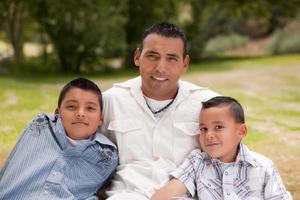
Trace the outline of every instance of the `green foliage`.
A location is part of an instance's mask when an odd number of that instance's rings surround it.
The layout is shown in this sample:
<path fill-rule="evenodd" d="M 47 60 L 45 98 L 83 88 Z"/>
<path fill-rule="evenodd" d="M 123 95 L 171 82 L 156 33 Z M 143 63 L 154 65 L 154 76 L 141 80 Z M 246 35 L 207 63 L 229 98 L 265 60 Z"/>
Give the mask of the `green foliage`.
<path fill-rule="evenodd" d="M 300 52 L 300 17 L 298 17 L 298 20 L 296 20 L 289 24 L 285 27 L 282 29 L 277 31 L 273 37 L 272 40 L 270 47 L 273 54 L 293 53 Z"/>
<path fill-rule="evenodd" d="M 271 34 L 274 30 L 287 22 L 289 17 L 294 17 L 300 7 L 300 0 L 284 1 L 278 1 L 275 3 L 271 0 L 236 1 L 236 0 L 221 1 L 217 0 L 190 0 L 189 2 L 192 8 L 191 16 L 192 20 L 186 26 L 187 31 L 190 44 L 190 53 L 193 60 L 198 60 L 202 58 L 202 54 L 206 43 L 209 39 L 221 34 L 235 32 L 253 37 L 262 37 Z"/>
<path fill-rule="evenodd" d="M 203 54 L 203 56 L 212 56 L 220 54 L 225 51 L 244 46 L 249 40 L 248 37 L 239 35 L 237 34 L 232 34 L 228 35 L 218 36 L 209 40 L 205 47 Z"/>
<path fill-rule="evenodd" d="M 164 21 L 172 22 L 176 22 L 178 5 L 179 0 L 163 0 L 165 1 L 159 0 L 145 1 L 135 0 L 128 0 L 128 3 L 126 15 L 128 19 L 125 25 L 126 39 L 127 46 L 125 66 L 128 67 L 133 67 L 133 58 L 132 60 L 133 53 L 141 41 L 141 38 L 144 30 L 153 24 L 158 23 Z"/>
<path fill-rule="evenodd" d="M 119 51 L 122 52 L 125 46 L 124 41 L 124 32 L 122 27 L 126 20 L 121 14 L 125 1 L 120 2 L 116 0 L 109 1 L 103 0 L 91 0 L 87 1 L 81 0 L 62 1 L 58 0 L 31 0 L 27 2 L 32 5 L 31 12 L 39 23 L 40 25 L 46 32 L 52 41 L 62 70 L 64 72 L 74 72 L 79 73 L 82 69 L 82 65 L 88 65 L 94 62 L 96 58 L 107 56 Z"/>

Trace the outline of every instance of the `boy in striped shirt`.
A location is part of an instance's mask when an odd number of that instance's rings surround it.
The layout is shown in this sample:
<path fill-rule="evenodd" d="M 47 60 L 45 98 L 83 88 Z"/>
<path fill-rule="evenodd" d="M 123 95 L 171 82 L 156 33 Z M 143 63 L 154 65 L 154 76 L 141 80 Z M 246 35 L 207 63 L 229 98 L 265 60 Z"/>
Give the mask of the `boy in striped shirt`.
<path fill-rule="evenodd" d="M 24 199 L 29 200 L 33 199 L 58 200 L 62 200 L 97 199 L 96 192 L 113 173 L 118 163 L 118 159 L 116 146 L 97 130 L 102 124 L 101 110 L 102 112 L 102 95 L 100 90 L 97 85 L 88 79 L 78 78 L 66 84 L 60 93 L 58 101 L 58 106 L 54 115 L 42 114 L 35 118 L 24 131 L 0 172 L 0 199 L 18 200 Z"/>

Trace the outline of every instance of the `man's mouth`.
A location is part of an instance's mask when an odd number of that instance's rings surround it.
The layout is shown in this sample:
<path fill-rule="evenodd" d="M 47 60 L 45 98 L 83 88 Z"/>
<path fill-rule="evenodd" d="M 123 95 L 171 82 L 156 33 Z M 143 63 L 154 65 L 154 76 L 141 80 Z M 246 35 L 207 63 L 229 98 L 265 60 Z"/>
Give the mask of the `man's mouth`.
<path fill-rule="evenodd" d="M 167 79 L 167 78 L 156 76 L 152 76 L 153 79 L 160 81 L 166 81 Z"/>

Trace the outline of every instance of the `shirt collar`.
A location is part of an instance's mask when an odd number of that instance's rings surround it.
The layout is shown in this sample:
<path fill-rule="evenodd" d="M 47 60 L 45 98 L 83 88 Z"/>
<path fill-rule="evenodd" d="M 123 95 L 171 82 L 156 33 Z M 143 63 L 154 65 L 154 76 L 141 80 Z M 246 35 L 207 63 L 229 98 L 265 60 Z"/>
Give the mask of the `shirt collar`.
<path fill-rule="evenodd" d="M 236 158 L 235 164 L 242 163 L 240 164 L 244 164 L 248 163 L 253 166 L 256 167 L 258 165 L 256 160 L 251 156 L 251 152 L 247 147 L 247 146 L 241 143 L 240 142 L 238 149 L 239 147 L 239 151 Z M 203 152 L 203 159 L 204 161 L 212 163 L 219 162 L 217 159 L 214 159 L 209 156 L 206 152 Z"/>
<path fill-rule="evenodd" d="M 252 165 L 253 166 L 257 166 L 257 162 L 256 161 L 253 157 L 252 155 L 251 157 L 251 152 L 247 147 L 247 146 L 241 143 L 240 143 L 239 147 L 239 151 L 237 156 L 236 159 L 236 163 L 242 162 L 240 163 L 248 163 Z"/>
<path fill-rule="evenodd" d="M 116 145 L 114 144 L 106 137 L 101 133 L 97 131 L 94 135 L 93 139 L 91 140 L 97 142 L 101 144 L 112 146 L 113 148 L 117 149 Z"/>

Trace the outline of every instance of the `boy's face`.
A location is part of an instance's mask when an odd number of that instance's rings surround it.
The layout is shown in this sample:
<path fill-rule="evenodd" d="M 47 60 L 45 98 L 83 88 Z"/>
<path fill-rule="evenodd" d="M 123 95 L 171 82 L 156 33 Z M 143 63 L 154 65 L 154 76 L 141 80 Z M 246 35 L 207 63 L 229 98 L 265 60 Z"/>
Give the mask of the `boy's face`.
<path fill-rule="evenodd" d="M 60 108 L 57 109 L 56 113 L 60 115 L 67 135 L 72 139 L 77 140 L 87 139 L 95 133 L 97 129 L 102 123 L 101 114 L 101 110 L 98 97 L 94 92 L 87 90 L 83 90 L 79 88 L 71 88 L 66 94 L 61 104 Z"/>
<path fill-rule="evenodd" d="M 212 158 L 216 158 L 223 162 L 234 162 L 236 157 L 237 152 L 237 148 L 241 140 L 247 133 L 247 128 L 245 124 L 237 123 L 234 118 L 228 106 L 221 106 L 217 107 L 213 107 L 202 110 L 200 116 L 200 132 L 199 139 L 202 150 L 209 154 Z"/>

